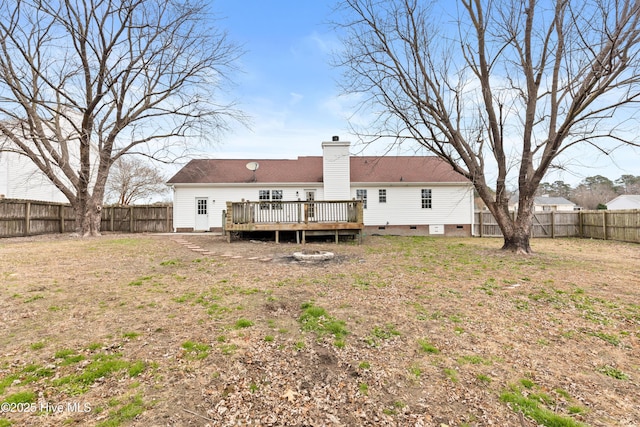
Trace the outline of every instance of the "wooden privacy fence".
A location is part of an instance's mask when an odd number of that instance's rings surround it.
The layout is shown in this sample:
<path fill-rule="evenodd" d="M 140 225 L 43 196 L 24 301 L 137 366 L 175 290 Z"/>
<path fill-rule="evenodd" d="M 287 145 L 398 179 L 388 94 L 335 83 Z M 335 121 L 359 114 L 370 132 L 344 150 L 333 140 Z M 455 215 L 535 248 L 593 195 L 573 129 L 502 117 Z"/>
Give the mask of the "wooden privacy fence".
<path fill-rule="evenodd" d="M 627 242 L 640 243 L 640 210 L 622 210 L 618 211 L 600 210 L 601 211 L 545 212 L 539 212 L 534 215 L 532 231 L 532 237 L 537 238 L 575 237 L 622 241 Z M 502 237 L 502 234 L 492 214 L 487 211 L 475 212 L 474 235 L 482 237 Z"/>
<path fill-rule="evenodd" d="M 70 232 L 75 231 L 75 214 L 70 205 L 64 204 L 36 201 L 9 199 L 0 199 L 0 237 L 13 237 Z M 173 232 L 173 219 L 172 205 L 135 205 L 133 206 L 105 206 L 101 213 L 101 230 L 119 232 Z"/>

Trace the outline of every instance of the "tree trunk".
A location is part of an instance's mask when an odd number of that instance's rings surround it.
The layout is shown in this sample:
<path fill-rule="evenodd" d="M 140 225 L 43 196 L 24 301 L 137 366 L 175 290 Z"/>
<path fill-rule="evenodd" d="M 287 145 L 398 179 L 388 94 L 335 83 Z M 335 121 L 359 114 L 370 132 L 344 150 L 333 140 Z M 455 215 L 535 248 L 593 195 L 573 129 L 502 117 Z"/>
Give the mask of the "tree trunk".
<path fill-rule="evenodd" d="M 530 240 L 533 215 L 533 197 L 521 197 L 519 200 L 518 210 L 515 217 L 508 210 L 505 205 L 501 209 L 497 209 L 493 214 L 503 234 L 504 242 L 502 249 L 508 251 L 521 254 L 533 254 L 530 244 Z"/>
<path fill-rule="evenodd" d="M 515 253 L 524 254 L 531 254 L 532 250 L 530 246 L 530 237 L 529 233 L 522 230 L 514 228 L 514 232 L 509 235 L 504 235 L 504 243 L 502 247 L 502 250 L 510 251 Z"/>
<path fill-rule="evenodd" d="M 83 237 L 91 237 L 100 236 L 101 220 L 101 210 L 102 208 L 101 203 L 96 203 L 92 197 L 84 204 L 72 205 L 75 211 L 76 227 L 76 232 Z"/>

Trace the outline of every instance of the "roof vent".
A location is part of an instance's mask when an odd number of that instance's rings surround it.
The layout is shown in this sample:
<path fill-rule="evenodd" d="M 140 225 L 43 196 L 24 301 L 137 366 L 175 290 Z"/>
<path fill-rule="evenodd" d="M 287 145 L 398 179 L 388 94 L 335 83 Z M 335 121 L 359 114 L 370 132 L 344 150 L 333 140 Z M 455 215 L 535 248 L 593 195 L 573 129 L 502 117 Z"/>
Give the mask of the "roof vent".
<path fill-rule="evenodd" d="M 332 136 L 332 141 L 335 142 L 339 141 L 339 136 Z"/>

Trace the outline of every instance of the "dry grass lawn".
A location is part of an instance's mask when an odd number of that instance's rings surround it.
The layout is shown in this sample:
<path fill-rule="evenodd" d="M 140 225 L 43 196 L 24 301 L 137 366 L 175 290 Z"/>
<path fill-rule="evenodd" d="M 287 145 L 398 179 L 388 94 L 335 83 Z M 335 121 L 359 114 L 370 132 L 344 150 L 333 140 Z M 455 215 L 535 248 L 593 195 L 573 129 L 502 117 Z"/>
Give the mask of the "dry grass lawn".
<path fill-rule="evenodd" d="M 335 251 L 335 260 L 315 264 L 294 261 L 291 256 L 302 245 L 249 242 L 226 243 L 219 235 L 197 234 L 189 235 L 107 235 L 92 240 L 62 236 L 0 240 L 0 427 L 77 425 L 88 426 L 235 426 L 240 425 L 387 426 L 640 426 L 640 245 L 567 239 L 533 241 L 535 256 L 525 257 L 499 252 L 500 240 L 367 237 L 363 245 L 310 243 L 304 249 Z"/>

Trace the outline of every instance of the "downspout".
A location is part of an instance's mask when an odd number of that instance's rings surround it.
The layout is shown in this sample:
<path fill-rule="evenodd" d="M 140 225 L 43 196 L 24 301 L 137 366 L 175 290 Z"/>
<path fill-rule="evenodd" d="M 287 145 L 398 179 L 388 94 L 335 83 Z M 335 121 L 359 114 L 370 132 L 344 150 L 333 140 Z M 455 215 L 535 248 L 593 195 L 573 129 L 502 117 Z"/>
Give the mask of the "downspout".
<path fill-rule="evenodd" d="M 175 190 L 175 186 L 170 184 L 166 184 L 171 188 L 172 192 L 172 214 L 173 216 L 172 221 L 173 229 L 173 233 L 176 233 L 177 231 L 175 218 L 176 214 Z"/>

